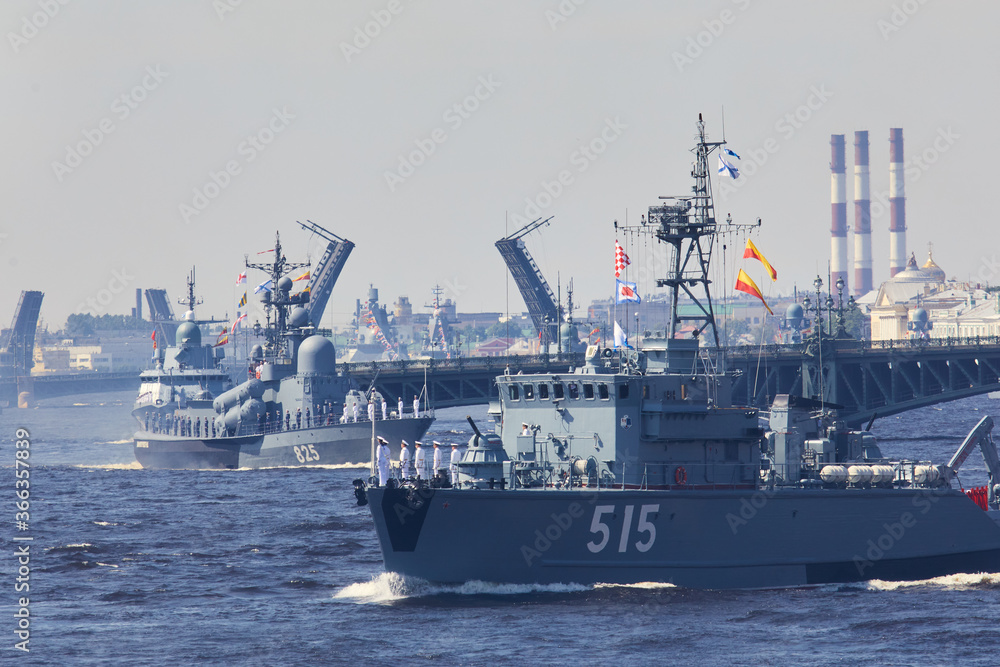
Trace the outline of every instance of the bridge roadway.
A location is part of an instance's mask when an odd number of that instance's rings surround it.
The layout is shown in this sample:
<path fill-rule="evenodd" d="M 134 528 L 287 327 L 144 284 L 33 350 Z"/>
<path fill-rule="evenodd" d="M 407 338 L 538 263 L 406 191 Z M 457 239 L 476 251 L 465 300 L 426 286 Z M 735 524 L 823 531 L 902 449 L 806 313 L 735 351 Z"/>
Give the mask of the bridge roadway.
<path fill-rule="evenodd" d="M 565 372 L 569 367 L 583 365 L 584 354 L 566 354 L 560 355 L 519 355 L 492 357 L 462 357 L 454 359 L 407 360 L 339 364 L 337 369 L 352 376 L 362 388 L 368 387 L 374 378 L 377 390 L 388 397 L 402 396 L 408 407 L 414 396 L 421 394 L 426 383 L 430 407 L 438 408 L 484 404 L 497 398 L 495 378 L 507 372 L 514 374 L 522 373 Z"/>
<path fill-rule="evenodd" d="M 137 392 L 140 384 L 138 372 L 124 372 L 110 373 L 81 371 L 83 372 L 59 373 L 16 378 L 12 377 L 0 377 L 0 405 L 16 405 L 19 392 L 29 391 L 36 400 L 54 398 L 63 396 L 131 390 Z"/>
<path fill-rule="evenodd" d="M 874 415 L 887 416 L 920 407 L 1000 390 L 1000 338 L 994 337 L 962 339 L 934 339 L 916 344 L 900 341 L 826 340 L 820 348 L 817 343 L 728 348 L 726 366 L 739 374 L 734 386 L 734 402 L 766 409 L 774 395 L 782 393 L 812 397 L 842 406 L 840 416 L 851 425 L 863 424 Z M 426 387 L 431 406 L 437 408 L 484 404 L 495 398 L 495 377 L 504 373 L 560 372 L 583 363 L 582 354 L 498 357 L 465 357 L 448 360 L 416 360 L 338 364 L 338 370 L 352 375 L 363 389 L 375 379 L 375 387 L 388 397 L 402 396 L 407 404 Z M 138 389 L 138 376 L 129 373 L 82 374 L 31 377 L 36 400 L 77 393 Z M 16 405 L 16 387 L 9 377 L 0 382 L 0 400 Z"/>
<path fill-rule="evenodd" d="M 803 345 L 729 348 L 729 367 L 743 372 L 734 389 L 734 401 L 765 407 L 777 392 L 812 397 L 840 405 L 839 415 L 850 425 L 865 424 L 874 414 L 883 417 L 934 404 L 1000 390 L 1000 336 L 934 339 L 919 342 L 889 341 L 825 340 L 821 347 L 814 341 Z"/>
<path fill-rule="evenodd" d="M 849 425 L 864 425 L 873 415 L 888 416 L 921 407 L 1000 390 L 1000 337 L 933 340 L 913 344 L 907 341 L 824 340 L 822 347 L 814 342 L 798 345 L 775 345 L 728 348 L 726 366 L 739 374 L 734 386 L 734 402 L 767 410 L 774 395 L 782 393 L 812 397 L 840 406 L 839 414 Z M 494 378 L 507 370 L 514 374 L 565 370 L 583 363 L 582 355 L 565 355 L 561 357 L 540 355 L 446 360 L 379 362 L 339 365 L 365 388 L 375 377 L 378 390 L 389 396 L 404 396 L 404 401 L 421 392 L 425 382 L 432 407 L 447 407 L 487 403 L 496 396 Z"/>

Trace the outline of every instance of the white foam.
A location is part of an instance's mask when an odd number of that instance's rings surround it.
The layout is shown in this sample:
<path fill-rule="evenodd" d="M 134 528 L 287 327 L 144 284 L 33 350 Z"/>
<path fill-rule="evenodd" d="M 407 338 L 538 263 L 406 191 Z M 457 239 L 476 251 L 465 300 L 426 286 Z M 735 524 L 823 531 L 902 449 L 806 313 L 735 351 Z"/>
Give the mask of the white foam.
<path fill-rule="evenodd" d="M 958 590 L 988 586 L 1000 586 L 1000 573 L 987 573 L 967 574 L 963 573 L 938 577 L 930 579 L 917 581 L 892 581 L 872 580 L 866 583 L 870 590 L 887 591 L 894 591 L 899 589 L 924 586 L 934 586 Z"/>
<path fill-rule="evenodd" d="M 336 593 L 333 598 L 359 603 L 383 603 L 408 597 L 405 592 L 406 582 L 401 575 L 389 572 L 378 575 L 367 582 L 362 582 L 351 584 Z"/>
<path fill-rule="evenodd" d="M 79 468 L 101 470 L 141 470 L 142 466 L 136 461 L 128 463 L 98 464 L 76 464 L 72 467 Z"/>
<path fill-rule="evenodd" d="M 283 465 L 281 466 L 272 466 L 262 467 L 258 469 L 296 469 L 300 468 L 337 470 L 338 469 L 366 469 L 371 467 L 370 463 L 363 462 L 355 463 L 348 462 L 341 464 L 304 464 L 292 466 Z M 244 467 L 236 470 L 252 470 L 255 468 L 248 468 Z"/>
<path fill-rule="evenodd" d="M 675 584 L 663 582 L 638 582 L 640 583 L 628 584 L 596 584 L 595 588 L 599 589 L 604 588 L 627 588 L 645 590 L 654 590 L 678 588 Z"/>
<path fill-rule="evenodd" d="M 407 598 L 441 595 L 522 595 L 532 593 L 568 593 L 590 591 L 593 587 L 576 584 L 501 584 L 478 581 L 472 581 L 461 584 L 433 584 L 418 578 L 406 577 L 397 573 L 390 572 L 378 575 L 369 581 L 352 584 L 334 594 L 335 599 L 362 604 L 379 604 Z"/>
<path fill-rule="evenodd" d="M 99 443 L 98 444 L 110 445 L 131 444 L 135 441 L 130 438 L 128 439 L 118 440 Z"/>

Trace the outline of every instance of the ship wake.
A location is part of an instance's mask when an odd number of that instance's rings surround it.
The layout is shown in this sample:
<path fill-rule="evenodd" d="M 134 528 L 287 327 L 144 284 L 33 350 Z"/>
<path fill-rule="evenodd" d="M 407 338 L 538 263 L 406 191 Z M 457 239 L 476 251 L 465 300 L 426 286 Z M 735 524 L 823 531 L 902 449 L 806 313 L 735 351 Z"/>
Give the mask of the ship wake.
<path fill-rule="evenodd" d="M 78 468 L 94 470 L 140 470 L 144 468 L 136 461 L 128 463 L 95 464 L 79 464 L 73 465 L 74 468 Z"/>
<path fill-rule="evenodd" d="M 500 584 L 477 581 L 472 581 L 461 584 L 434 584 L 421 579 L 390 572 L 381 574 L 366 582 L 354 583 L 337 592 L 334 596 L 336 600 L 361 604 L 385 604 L 401 600 L 444 595 L 488 596 L 533 594 L 538 593 L 574 593 L 591 591 L 594 587 L 575 584 Z"/>
<path fill-rule="evenodd" d="M 963 573 L 938 577 L 930 579 L 917 581 L 890 581 L 874 580 L 865 582 L 869 590 L 884 591 L 893 591 L 915 587 L 938 587 L 953 590 L 987 590 L 1000 589 L 1000 573 L 985 573 L 967 574 Z"/>

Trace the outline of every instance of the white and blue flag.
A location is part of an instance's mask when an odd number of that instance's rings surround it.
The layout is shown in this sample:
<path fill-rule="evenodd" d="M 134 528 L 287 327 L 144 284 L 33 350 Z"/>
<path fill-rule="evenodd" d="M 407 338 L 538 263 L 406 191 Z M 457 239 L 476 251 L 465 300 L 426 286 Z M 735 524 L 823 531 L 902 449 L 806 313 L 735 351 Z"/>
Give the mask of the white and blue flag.
<path fill-rule="evenodd" d="M 718 157 L 719 159 L 719 166 L 718 171 L 720 175 L 727 174 L 734 180 L 739 177 L 739 170 L 729 162 L 720 154 Z"/>
<path fill-rule="evenodd" d="M 271 292 L 273 287 L 273 279 L 268 279 L 254 288 L 254 293 L 257 294 L 263 291 L 266 292 Z"/>
<path fill-rule="evenodd" d="M 616 279 L 616 303 L 631 302 L 641 302 L 641 299 L 636 290 L 636 283 L 624 281 Z"/>
<path fill-rule="evenodd" d="M 632 346 L 628 343 L 627 338 L 623 330 L 616 320 L 614 323 L 614 348 L 624 347 L 632 350 Z"/>
<path fill-rule="evenodd" d="M 723 147 L 722 149 L 724 153 L 737 159 L 741 159 L 739 155 L 730 149 L 726 148 L 728 147 Z"/>

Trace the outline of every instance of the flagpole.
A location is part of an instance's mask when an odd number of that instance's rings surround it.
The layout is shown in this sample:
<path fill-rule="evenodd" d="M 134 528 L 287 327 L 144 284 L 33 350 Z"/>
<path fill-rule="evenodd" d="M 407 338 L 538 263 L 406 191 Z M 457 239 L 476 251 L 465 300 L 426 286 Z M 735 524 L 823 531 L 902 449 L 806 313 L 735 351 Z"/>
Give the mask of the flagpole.
<path fill-rule="evenodd" d="M 617 325 L 618 288 L 618 278 L 616 275 L 615 287 L 613 299 L 613 315 L 612 332 L 614 332 L 614 326 Z M 612 349 L 617 348 L 617 339 L 612 335 Z M 616 245 L 618 243 L 616 237 Z"/>

